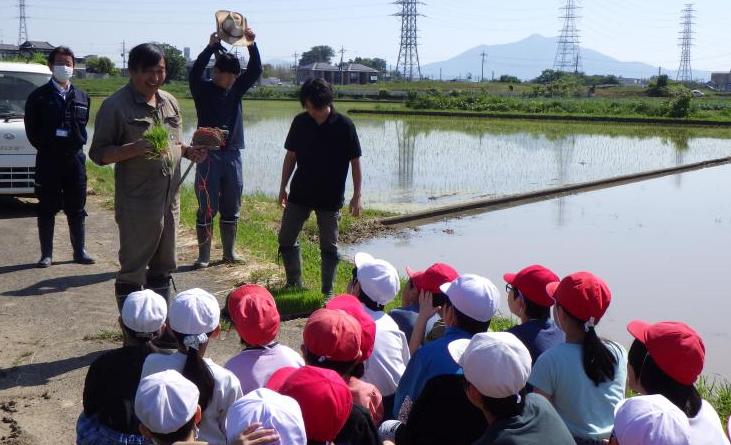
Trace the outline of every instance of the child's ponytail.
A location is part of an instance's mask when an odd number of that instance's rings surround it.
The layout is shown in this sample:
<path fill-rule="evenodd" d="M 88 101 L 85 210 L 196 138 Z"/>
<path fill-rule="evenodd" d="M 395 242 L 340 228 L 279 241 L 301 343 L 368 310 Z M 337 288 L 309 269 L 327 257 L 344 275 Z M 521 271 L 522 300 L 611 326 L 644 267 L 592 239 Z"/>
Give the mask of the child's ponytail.
<path fill-rule="evenodd" d="M 617 359 L 602 339 L 597 334 L 592 321 L 583 324 L 586 333 L 582 345 L 582 355 L 583 367 L 587 375 L 594 383 L 597 386 L 604 382 L 613 380 L 615 376 L 617 363 Z"/>
<path fill-rule="evenodd" d="M 178 343 L 184 347 L 187 356 L 185 364 L 181 374 L 196 385 L 200 391 L 199 402 L 202 412 L 206 409 L 212 398 L 215 382 L 214 378 L 209 368 L 208 364 L 204 361 L 199 349 L 200 345 L 206 343 L 211 333 L 207 334 L 193 335 L 186 335 L 175 332 Z"/>

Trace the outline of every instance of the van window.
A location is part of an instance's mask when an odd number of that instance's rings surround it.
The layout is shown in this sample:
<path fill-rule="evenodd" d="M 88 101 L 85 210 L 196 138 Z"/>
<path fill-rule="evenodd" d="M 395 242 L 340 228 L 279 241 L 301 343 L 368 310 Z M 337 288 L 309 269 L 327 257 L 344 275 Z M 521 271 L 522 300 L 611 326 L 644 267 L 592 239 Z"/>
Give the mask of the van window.
<path fill-rule="evenodd" d="M 48 81 L 50 77 L 48 74 L 36 73 L 10 72 L 0 72 L 0 116 L 5 115 L 24 115 L 25 100 L 31 92 Z"/>

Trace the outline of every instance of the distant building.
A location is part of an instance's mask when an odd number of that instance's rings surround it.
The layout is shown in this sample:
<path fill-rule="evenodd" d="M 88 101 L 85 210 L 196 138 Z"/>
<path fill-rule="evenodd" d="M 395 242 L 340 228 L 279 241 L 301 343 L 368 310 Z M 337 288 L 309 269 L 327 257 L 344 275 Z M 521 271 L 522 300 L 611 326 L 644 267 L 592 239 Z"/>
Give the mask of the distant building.
<path fill-rule="evenodd" d="M 183 53 L 186 61 L 187 62 L 191 61 L 191 52 L 190 47 L 184 47 Z"/>
<path fill-rule="evenodd" d="M 326 63 L 319 62 L 297 67 L 297 82 L 300 84 L 310 79 L 321 78 L 331 83 L 340 85 L 361 84 L 373 83 L 378 81 L 380 76 L 380 72 L 372 68 L 359 64 L 344 64 L 340 67 Z"/>
<path fill-rule="evenodd" d="M 731 90 L 731 72 L 713 72 L 711 75 L 711 82 L 718 90 L 730 92 Z"/>
<path fill-rule="evenodd" d="M 46 55 L 50 54 L 55 47 L 48 42 L 42 41 L 26 41 L 19 46 L 6 44 L 0 44 L 0 58 L 11 57 L 28 56 L 34 53 L 40 53 Z"/>
<path fill-rule="evenodd" d="M 627 78 L 619 76 L 621 77 L 618 78 L 620 85 L 624 86 L 628 86 L 647 87 L 648 83 L 647 79 L 633 78 Z"/>

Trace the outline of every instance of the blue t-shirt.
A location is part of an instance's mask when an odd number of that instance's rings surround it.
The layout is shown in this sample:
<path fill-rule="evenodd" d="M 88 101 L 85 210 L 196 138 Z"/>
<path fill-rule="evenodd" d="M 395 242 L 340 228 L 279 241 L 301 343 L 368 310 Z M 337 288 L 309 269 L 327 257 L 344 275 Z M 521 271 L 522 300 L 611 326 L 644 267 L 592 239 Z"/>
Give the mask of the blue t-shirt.
<path fill-rule="evenodd" d="M 528 382 L 535 388 L 549 395 L 557 411 L 574 437 L 588 439 L 609 439 L 614 423 L 614 410 L 618 403 L 624 399 L 626 379 L 627 355 L 623 346 L 605 340 L 605 344 L 617 359 L 614 380 L 606 381 L 597 386 L 585 373 L 582 362 L 582 345 L 571 343 L 560 344 L 543 353 L 536 362 Z"/>
<path fill-rule="evenodd" d="M 449 352 L 448 346 L 452 341 L 465 338 L 470 340 L 471 336 L 467 331 L 454 327 L 449 327 L 442 337 L 424 345 L 412 356 L 400 381 L 395 395 L 393 416 L 398 417 L 402 404 L 406 403 L 410 405 L 418 398 L 426 384 L 431 378 L 441 375 L 457 374 L 461 372 L 461 367 L 454 361 Z"/>
<path fill-rule="evenodd" d="M 529 351 L 531 355 L 533 364 L 542 353 L 554 346 L 565 342 L 565 334 L 551 319 L 545 320 L 532 319 L 508 329 L 508 331 L 520 339 Z"/>

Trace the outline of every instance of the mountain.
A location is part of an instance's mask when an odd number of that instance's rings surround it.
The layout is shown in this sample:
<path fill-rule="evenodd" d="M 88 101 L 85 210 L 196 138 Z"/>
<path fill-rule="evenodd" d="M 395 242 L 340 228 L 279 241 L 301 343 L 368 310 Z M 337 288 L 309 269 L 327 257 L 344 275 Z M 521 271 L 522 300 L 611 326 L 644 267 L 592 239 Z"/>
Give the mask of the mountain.
<path fill-rule="evenodd" d="M 265 64 L 269 64 L 276 67 L 279 66 L 290 66 L 294 63 L 294 59 L 289 59 L 289 60 L 281 58 L 273 58 L 262 62 Z"/>
<path fill-rule="evenodd" d="M 546 68 L 552 68 L 557 45 L 557 38 L 534 34 L 520 41 L 498 45 L 481 45 L 468 50 L 450 59 L 421 66 L 422 75 L 439 80 L 441 68 L 441 79 L 466 78 L 470 72 L 473 80 L 479 80 L 481 73 L 481 54 L 484 50 L 487 54 L 485 64 L 485 79 L 492 78 L 493 71 L 496 78 L 503 74 L 513 75 L 523 79 L 534 79 Z M 594 50 L 582 47 L 581 51 L 583 72 L 587 74 L 612 74 L 628 78 L 648 78 L 658 73 L 658 67 L 639 62 L 628 62 L 620 61 Z M 693 71 L 693 79 L 710 79 L 710 71 Z M 675 78 L 675 70 L 671 71 L 663 68 L 663 73 Z"/>

